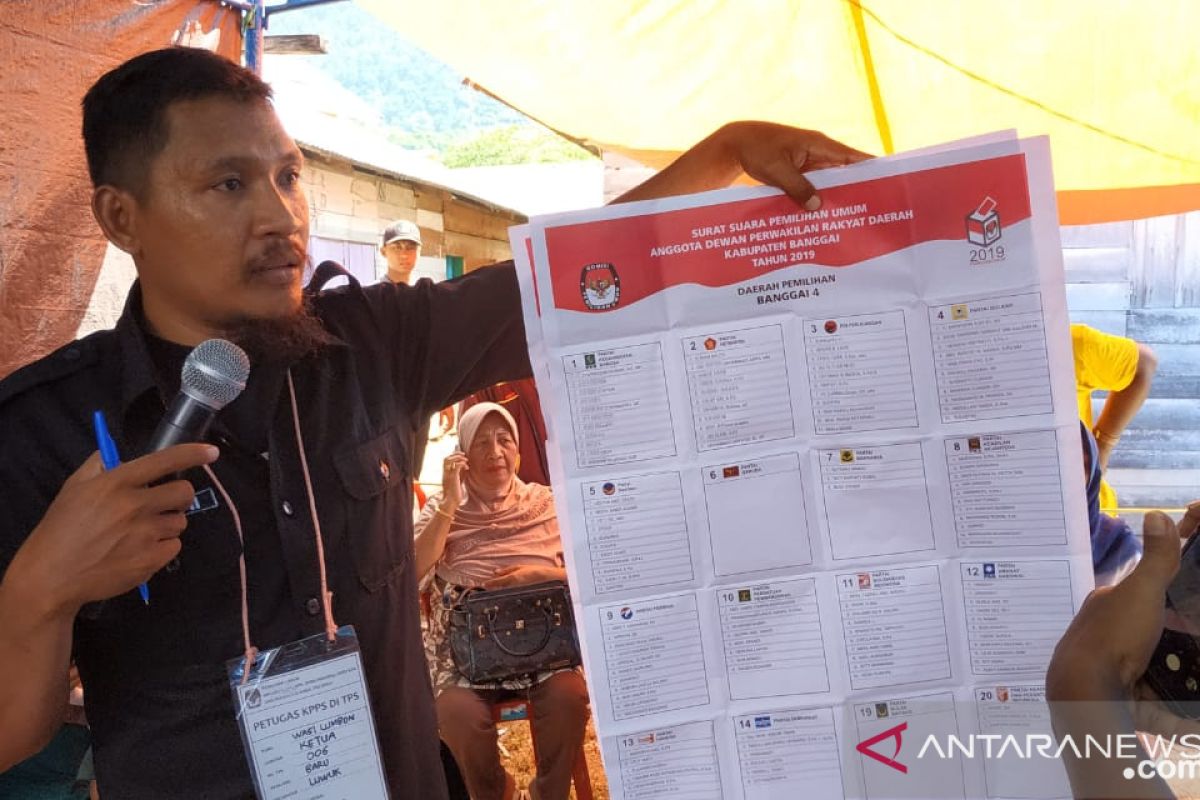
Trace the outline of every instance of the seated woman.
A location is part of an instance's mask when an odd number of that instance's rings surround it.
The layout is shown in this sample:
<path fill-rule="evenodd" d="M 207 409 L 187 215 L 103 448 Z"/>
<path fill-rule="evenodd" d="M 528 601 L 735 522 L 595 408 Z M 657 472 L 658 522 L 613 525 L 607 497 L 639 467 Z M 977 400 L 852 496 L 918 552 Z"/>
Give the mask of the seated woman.
<path fill-rule="evenodd" d="M 537 776 L 530 788 L 534 800 L 567 800 L 572 767 L 585 733 L 588 697 L 583 676 L 573 668 L 490 684 L 473 685 L 455 668 L 449 644 L 447 612 L 466 588 L 495 588 L 567 579 L 551 490 L 539 484 L 527 484 L 516 477 L 519 444 L 513 419 L 501 405 L 481 402 L 464 413 L 459 422 L 460 449 L 444 460 L 443 492 L 430 498 L 415 526 L 415 550 L 418 575 L 433 573 L 430 589 L 433 599 L 426 645 L 435 692 L 440 734 L 455 756 L 474 800 L 509 800 L 518 796 L 514 780 L 501 766 L 491 706 L 498 701 L 520 696 L 531 701 L 531 723 L 537 738 Z"/>

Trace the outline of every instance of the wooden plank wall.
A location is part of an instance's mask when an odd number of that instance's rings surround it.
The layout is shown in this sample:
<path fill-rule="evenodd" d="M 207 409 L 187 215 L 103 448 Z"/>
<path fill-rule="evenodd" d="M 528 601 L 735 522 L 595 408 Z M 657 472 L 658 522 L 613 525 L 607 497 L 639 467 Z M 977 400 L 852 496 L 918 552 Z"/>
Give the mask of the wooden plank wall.
<path fill-rule="evenodd" d="M 408 219 L 420 226 L 423 242 L 422 255 L 427 257 L 462 256 L 466 271 L 511 258 L 506 228 L 527 221 L 520 213 L 497 208 L 460 196 L 440 187 L 368 171 L 345 160 L 304 149 L 308 163 L 303 177 L 310 206 L 312 236 L 377 245 L 382 230 L 395 219 Z M 380 275 L 387 267 L 380 254 L 376 264 Z"/>
<path fill-rule="evenodd" d="M 1159 365 L 1151 396 L 1125 435 L 1110 465 L 1115 469 L 1171 470 L 1200 469 L 1200 360 L 1200 211 L 1182 215 L 1130 222 L 1064 228 L 1062 233 L 1068 286 L 1068 302 L 1073 320 L 1146 343 L 1155 350 Z M 1150 502 L 1156 498 L 1138 496 L 1137 492 L 1122 492 L 1122 504 Z M 1104 401 L 1102 396 L 1093 400 L 1097 411 Z"/>

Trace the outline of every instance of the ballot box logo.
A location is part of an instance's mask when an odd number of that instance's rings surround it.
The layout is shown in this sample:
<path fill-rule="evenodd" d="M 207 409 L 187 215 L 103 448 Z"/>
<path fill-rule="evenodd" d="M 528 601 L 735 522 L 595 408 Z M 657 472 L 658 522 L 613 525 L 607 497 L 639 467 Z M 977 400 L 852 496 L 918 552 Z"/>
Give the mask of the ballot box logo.
<path fill-rule="evenodd" d="M 614 265 L 605 261 L 586 265 L 582 268 L 580 280 L 580 292 L 586 308 L 595 311 L 612 309 L 618 305 L 620 298 L 620 279 Z"/>
<path fill-rule="evenodd" d="M 750 602 L 752 599 L 752 595 L 751 590 L 747 589 L 739 589 L 737 593 L 738 602 Z"/>
<path fill-rule="evenodd" d="M 903 734 L 907 729 L 908 723 L 904 722 L 861 741 L 856 745 L 856 749 L 859 753 L 902 773 L 907 774 L 908 770 L 907 766 L 898 760 L 903 741 Z"/>
<path fill-rule="evenodd" d="M 1001 225 L 996 202 L 992 197 L 987 196 L 979 204 L 966 218 L 967 239 L 970 243 L 981 246 L 989 246 L 1001 238 Z"/>
<path fill-rule="evenodd" d="M 838 328 L 838 324 L 836 320 L 827 320 L 824 324 L 824 331 L 828 334 L 832 334 L 837 332 Z"/>
<path fill-rule="evenodd" d="M 857 573 L 857 583 L 859 589 L 867 589 L 871 588 L 872 582 L 870 573 Z"/>
<path fill-rule="evenodd" d="M 983 563 L 983 578 L 996 578 L 996 567 L 995 563 Z"/>
<path fill-rule="evenodd" d="M 631 620 L 634 615 L 633 609 L 629 607 L 622 607 L 619 612 L 621 619 L 626 620 Z"/>
<path fill-rule="evenodd" d="M 244 690 L 244 702 L 247 708 L 254 709 L 258 708 L 261 704 L 262 700 L 261 691 L 256 687 L 249 687 Z"/>
<path fill-rule="evenodd" d="M 603 494 L 607 496 L 613 496 L 616 492 L 616 487 L 614 483 L 610 482 L 607 482 L 602 485 L 602 490 Z"/>

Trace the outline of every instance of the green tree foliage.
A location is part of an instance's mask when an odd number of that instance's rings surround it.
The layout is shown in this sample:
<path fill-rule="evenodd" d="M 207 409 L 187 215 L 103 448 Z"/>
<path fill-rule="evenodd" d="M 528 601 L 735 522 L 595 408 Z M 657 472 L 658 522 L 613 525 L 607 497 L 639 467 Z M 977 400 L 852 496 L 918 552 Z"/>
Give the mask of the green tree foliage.
<path fill-rule="evenodd" d="M 504 164 L 553 163 L 576 160 L 584 160 L 594 157 L 588 151 L 540 126 L 511 125 L 491 129 L 453 143 L 442 152 L 442 160 L 448 167 L 462 167 Z"/>
<path fill-rule="evenodd" d="M 406 148 L 437 151 L 450 166 L 557 161 L 587 158 L 589 154 L 491 98 L 462 84 L 462 76 L 351 2 L 338 2 L 270 15 L 268 34 L 320 34 L 328 41 L 329 53 L 316 56 L 286 56 L 311 60 L 320 70 L 376 108 L 389 129 L 388 138 Z"/>

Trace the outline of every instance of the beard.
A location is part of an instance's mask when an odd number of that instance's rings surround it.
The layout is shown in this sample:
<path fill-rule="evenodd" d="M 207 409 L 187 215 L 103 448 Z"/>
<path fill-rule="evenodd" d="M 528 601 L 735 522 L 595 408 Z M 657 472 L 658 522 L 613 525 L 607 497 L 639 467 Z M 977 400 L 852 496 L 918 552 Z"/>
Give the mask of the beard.
<path fill-rule="evenodd" d="M 326 347 L 336 343 L 340 340 L 327 330 L 312 309 L 310 298 L 306 296 L 301 306 L 294 312 L 283 317 L 265 318 L 246 318 L 235 321 L 226 331 L 227 338 L 245 350 L 252 364 L 267 363 L 279 363 L 290 364 L 317 353 Z"/>

